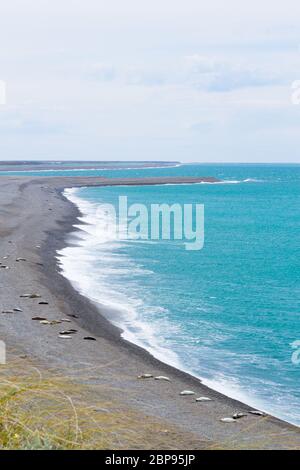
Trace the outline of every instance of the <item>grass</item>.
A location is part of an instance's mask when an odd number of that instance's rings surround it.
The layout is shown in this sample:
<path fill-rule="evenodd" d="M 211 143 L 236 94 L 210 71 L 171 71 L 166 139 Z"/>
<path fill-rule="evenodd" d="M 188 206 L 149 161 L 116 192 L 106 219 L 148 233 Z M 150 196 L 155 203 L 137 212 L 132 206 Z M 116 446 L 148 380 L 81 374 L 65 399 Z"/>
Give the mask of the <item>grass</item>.
<path fill-rule="evenodd" d="M 261 448 L 277 439 L 286 449 L 300 449 L 297 437 L 280 432 L 277 437 L 271 432 L 261 437 L 260 427 L 261 419 L 245 429 L 237 436 L 228 436 L 227 442 L 202 442 L 191 433 L 183 432 L 161 420 L 146 415 L 123 405 L 115 398 L 115 389 L 106 385 L 91 385 L 89 376 L 82 371 L 80 384 L 70 376 L 66 377 L 57 372 L 35 364 L 27 358 L 21 359 L 19 355 L 9 358 L 8 364 L 0 366 L 0 450 L 24 449 L 29 450 L 58 450 L 62 449 L 77 450 L 107 449 L 112 450 L 141 449 L 154 450 L 195 449 L 228 449 Z M 243 432 L 249 431 L 250 426 L 257 428 L 257 438 L 241 440 Z M 106 373 L 99 367 L 97 375 Z"/>
<path fill-rule="evenodd" d="M 43 449 L 47 450 L 70 449 L 111 449 L 115 450 L 128 449 L 160 449 L 195 448 L 199 447 L 199 441 L 191 442 L 191 436 L 182 437 L 176 429 L 167 428 L 165 423 L 124 407 L 114 401 L 106 398 L 111 395 L 107 387 L 78 383 L 69 378 L 61 377 L 49 370 L 39 367 L 29 361 L 16 357 L 6 365 L 0 365 L 0 449 Z"/>

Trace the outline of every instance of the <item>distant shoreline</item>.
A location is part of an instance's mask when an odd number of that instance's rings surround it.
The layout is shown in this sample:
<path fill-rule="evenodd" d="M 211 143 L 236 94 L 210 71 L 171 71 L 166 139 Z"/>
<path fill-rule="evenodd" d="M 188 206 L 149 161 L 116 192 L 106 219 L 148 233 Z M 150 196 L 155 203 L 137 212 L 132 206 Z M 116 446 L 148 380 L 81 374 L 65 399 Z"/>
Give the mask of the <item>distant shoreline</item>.
<path fill-rule="evenodd" d="M 129 162 L 108 161 L 98 162 L 88 161 L 84 162 L 80 161 L 70 161 L 70 165 L 68 161 L 63 162 L 49 161 L 41 162 L 43 161 L 29 162 L 15 161 L 11 162 L 5 161 L 0 161 L 0 171 L 41 171 L 46 171 L 89 170 L 120 170 L 129 168 L 132 169 L 155 168 L 160 168 L 164 167 L 169 168 L 180 166 L 181 162 L 165 162 L 161 161 Z"/>
<path fill-rule="evenodd" d="M 65 160 L 61 161 L 57 160 L 47 160 L 43 161 L 39 160 L 20 160 L 10 161 L 0 160 L 0 171 L 6 172 L 47 171 L 88 170 L 100 170 L 98 171 L 115 170 L 157 168 L 172 168 L 180 166 L 191 166 L 195 165 L 208 166 L 278 166 L 300 166 L 300 162 L 224 162 L 218 161 L 214 162 L 206 161 L 192 161 L 187 162 L 173 161 L 103 161 L 97 161 Z"/>

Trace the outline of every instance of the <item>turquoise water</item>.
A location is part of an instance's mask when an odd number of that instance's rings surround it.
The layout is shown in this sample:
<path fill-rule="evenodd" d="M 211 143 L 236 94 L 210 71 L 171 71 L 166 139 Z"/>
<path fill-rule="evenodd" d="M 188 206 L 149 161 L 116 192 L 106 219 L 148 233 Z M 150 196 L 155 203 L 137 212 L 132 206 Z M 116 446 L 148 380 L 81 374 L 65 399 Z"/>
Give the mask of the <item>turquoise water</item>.
<path fill-rule="evenodd" d="M 41 170 L 27 171 L 24 166 L 24 171 L 0 171 L 0 175 L 21 176 L 83 176 L 116 177 L 133 177 L 178 176 L 213 176 L 221 179 L 241 181 L 247 179 L 262 179 L 275 182 L 276 180 L 281 181 L 288 181 L 294 178 L 293 172 L 296 171 L 295 177 L 297 180 L 297 174 L 300 169 L 300 165 L 286 165 L 282 166 L 272 165 L 255 165 L 247 164 L 243 165 L 201 164 L 177 165 L 172 167 L 144 168 L 139 168 L 129 169 L 131 168 L 111 169 L 82 169 L 80 164 L 73 164 L 78 169 L 68 169 L 69 163 L 63 163 L 66 169 Z"/>
<path fill-rule="evenodd" d="M 146 348 L 157 357 L 184 369 L 202 378 L 212 387 L 292 422 L 300 425 L 300 365 L 292 363 L 292 343 L 300 338 L 299 194 L 300 166 L 255 166 L 251 165 L 215 166 L 194 165 L 169 169 L 131 170 L 129 175 L 205 175 L 216 176 L 227 180 L 228 184 L 140 187 L 85 188 L 69 192 L 68 196 L 80 207 L 90 225 L 76 238 L 77 246 L 68 247 L 60 253 L 62 267 L 66 276 L 86 295 L 108 308 L 107 316 L 124 329 L 124 337 Z M 136 203 L 200 203 L 205 205 L 205 245 L 201 251 L 186 251 L 181 241 L 117 241 L 103 230 L 103 221 L 99 204 L 108 202 L 117 205 L 119 195 L 127 195 L 129 204 Z M 128 176 L 125 170 L 117 172 L 119 176 Z"/>
<path fill-rule="evenodd" d="M 84 230 L 71 237 L 73 243 L 58 254 L 63 272 L 81 292 L 106 308 L 106 315 L 124 330 L 124 337 L 146 348 L 157 357 L 192 373 L 214 388 L 300 426 L 300 365 L 292 362 L 292 343 L 300 339 L 300 259 L 299 238 L 300 216 L 299 211 L 300 165 L 189 165 L 180 167 L 130 170 L 80 171 L 80 175 L 99 175 L 108 177 L 137 176 L 214 176 L 226 180 L 227 184 L 208 184 L 176 186 L 83 188 L 75 191 L 67 191 L 67 196 L 79 206 L 88 225 L 82 226 Z M 182 241 L 117 241 L 104 226 L 101 203 L 117 203 L 119 194 L 128 196 L 128 203 L 142 203 L 148 206 L 152 203 L 197 203 L 205 205 L 205 245 L 201 251 L 186 251 Z M 49 173 L 77 175 L 76 171 Z"/>

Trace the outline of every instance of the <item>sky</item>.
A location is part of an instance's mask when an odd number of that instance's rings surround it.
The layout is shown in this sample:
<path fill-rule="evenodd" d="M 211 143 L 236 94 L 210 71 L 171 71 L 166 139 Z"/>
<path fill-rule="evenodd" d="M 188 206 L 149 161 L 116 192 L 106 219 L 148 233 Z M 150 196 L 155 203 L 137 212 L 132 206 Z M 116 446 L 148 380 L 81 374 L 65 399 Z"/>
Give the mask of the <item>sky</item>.
<path fill-rule="evenodd" d="M 300 162 L 300 3 L 295 0 L 279 1 L 193 0 L 0 0 L 0 81 L 6 85 L 6 102 L 0 101 L 0 160 L 176 160 L 184 162 Z"/>

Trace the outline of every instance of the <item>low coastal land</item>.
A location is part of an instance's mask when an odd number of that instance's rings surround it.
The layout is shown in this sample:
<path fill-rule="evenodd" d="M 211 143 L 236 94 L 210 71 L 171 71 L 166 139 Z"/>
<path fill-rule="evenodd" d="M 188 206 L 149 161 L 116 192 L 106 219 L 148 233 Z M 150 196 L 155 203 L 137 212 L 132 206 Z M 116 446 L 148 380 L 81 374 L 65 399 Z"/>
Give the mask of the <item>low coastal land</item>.
<path fill-rule="evenodd" d="M 132 169 L 137 168 L 141 169 L 146 168 L 155 168 L 166 167 L 164 168 L 179 166 L 181 163 L 176 161 L 172 162 L 149 161 L 141 162 L 143 161 L 135 162 L 126 162 L 124 166 L 124 162 L 112 161 L 106 162 L 104 161 L 100 162 L 88 161 L 84 162 L 80 161 L 79 162 L 73 161 L 71 164 L 63 165 L 63 162 L 39 161 L 32 162 L 28 161 L 24 162 L 18 161 L 0 161 L 0 171 L 11 171 L 15 172 L 22 171 L 60 171 L 61 169 L 68 170 L 89 170 L 93 169 L 106 170 L 111 170 L 116 169 L 121 170 L 125 168 L 130 168 Z"/>
<path fill-rule="evenodd" d="M 213 183 L 218 181 L 213 178 L 173 178 L 113 179 L 78 177 L 0 177 L 0 340 L 5 341 L 7 349 L 7 364 L 0 367 L 1 383 L 19 383 L 15 376 L 26 382 L 55 383 L 55 389 L 72 411 L 75 436 L 61 439 L 60 446 L 64 448 L 72 441 L 75 448 L 81 437 L 83 449 L 101 427 L 101 440 L 96 445 L 103 448 L 174 449 L 300 449 L 300 432 L 298 428 L 268 415 L 262 416 L 251 414 L 251 408 L 206 387 L 197 379 L 155 359 L 146 351 L 122 339 L 119 330 L 109 322 L 99 307 L 80 295 L 60 273 L 56 261 L 56 251 L 64 247 L 79 215 L 79 210 L 62 195 L 63 188 L 70 187 L 112 185 Z M 80 412 L 75 408 L 78 402 L 88 413 L 89 432 L 80 426 Z M 70 328 L 78 331 L 69 339 L 60 337 L 59 333 Z M 246 416 L 231 422 L 222 422 L 221 418 L 231 418 L 236 413 L 244 413 Z M 151 378 L 137 379 L 142 374 L 168 377 L 169 381 Z M 183 390 L 195 391 L 195 396 L 180 396 Z M 196 402 L 195 397 L 208 397 L 211 401 Z M 52 409 L 59 410 L 62 420 L 65 412 L 56 405 Z M 25 371 L 30 371 L 30 377 L 36 375 L 36 379 L 24 377 Z M 43 396 L 40 407 L 46 406 Z M 43 414 L 43 423 L 47 425 L 47 419 Z M 27 402 L 18 405 L 23 409 Z M 83 339 L 92 337 L 96 341 Z"/>

